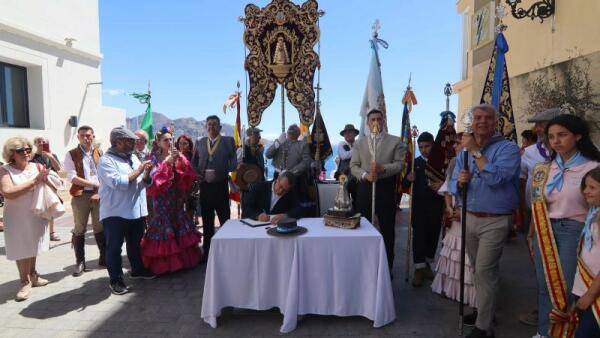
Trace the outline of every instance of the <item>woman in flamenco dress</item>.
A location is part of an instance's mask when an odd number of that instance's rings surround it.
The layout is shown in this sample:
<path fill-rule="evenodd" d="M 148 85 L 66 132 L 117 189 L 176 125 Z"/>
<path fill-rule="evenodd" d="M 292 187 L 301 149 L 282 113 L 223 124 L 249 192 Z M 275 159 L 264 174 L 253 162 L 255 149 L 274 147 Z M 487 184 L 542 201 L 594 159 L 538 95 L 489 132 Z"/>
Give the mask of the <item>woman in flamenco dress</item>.
<path fill-rule="evenodd" d="M 193 220 L 188 213 L 184 212 L 184 206 L 197 175 L 187 158 L 179 153 L 172 145 L 174 135 L 164 126 L 156 136 L 156 147 L 151 156 L 154 166 L 152 175 L 153 182 L 147 189 L 147 194 L 153 198 L 153 212 L 143 239 L 141 243 L 141 253 L 145 267 L 156 274 L 164 274 L 194 267 L 200 263 L 202 256 L 202 252 L 199 246 L 201 235 L 196 229 Z"/>

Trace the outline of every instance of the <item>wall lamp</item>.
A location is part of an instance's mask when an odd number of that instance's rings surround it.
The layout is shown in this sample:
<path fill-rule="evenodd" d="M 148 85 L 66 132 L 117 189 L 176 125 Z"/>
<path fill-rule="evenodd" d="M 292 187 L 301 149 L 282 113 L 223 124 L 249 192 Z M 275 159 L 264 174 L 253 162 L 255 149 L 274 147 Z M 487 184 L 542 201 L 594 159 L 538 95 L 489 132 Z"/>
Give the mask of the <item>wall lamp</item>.
<path fill-rule="evenodd" d="M 555 14 L 555 0 L 541 0 L 531 5 L 529 9 L 520 8 L 516 7 L 523 1 L 521 0 L 504 0 L 510 7 L 512 16 L 517 19 L 521 19 L 527 17 L 532 19 L 539 18 L 542 24 L 543 20 L 548 18 Z"/>

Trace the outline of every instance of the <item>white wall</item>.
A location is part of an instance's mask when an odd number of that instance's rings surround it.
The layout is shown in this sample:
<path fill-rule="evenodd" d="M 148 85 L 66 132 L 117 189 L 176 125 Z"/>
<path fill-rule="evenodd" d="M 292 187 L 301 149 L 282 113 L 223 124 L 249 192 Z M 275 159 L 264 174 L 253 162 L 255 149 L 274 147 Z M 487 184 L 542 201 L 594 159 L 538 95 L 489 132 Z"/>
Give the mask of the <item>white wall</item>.
<path fill-rule="evenodd" d="M 16 135 L 32 138 L 41 134 L 49 138 L 52 151 L 62 158 L 67 151 L 78 143 L 75 136 L 76 128 L 68 126 L 68 118 L 73 115 L 78 117 L 79 125 L 87 124 L 93 127 L 98 138 L 104 149 L 108 144 L 108 134 L 113 127 L 125 124 L 125 110 L 102 106 L 101 85 L 87 85 L 88 83 L 101 82 L 101 66 L 102 56 L 100 52 L 98 7 L 97 0 L 0 0 L 0 61 L 26 67 L 27 71 L 30 128 L 0 128 L 0 146 L 8 138 Z M 69 47 L 65 41 L 68 37 L 77 39 Z"/>

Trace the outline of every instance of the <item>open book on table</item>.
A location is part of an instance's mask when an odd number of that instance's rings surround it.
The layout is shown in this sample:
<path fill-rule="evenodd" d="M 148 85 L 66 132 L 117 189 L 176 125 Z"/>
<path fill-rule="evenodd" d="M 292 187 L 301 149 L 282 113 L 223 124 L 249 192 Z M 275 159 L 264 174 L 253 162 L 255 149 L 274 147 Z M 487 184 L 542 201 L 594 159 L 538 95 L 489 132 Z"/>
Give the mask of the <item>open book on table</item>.
<path fill-rule="evenodd" d="M 259 221 L 248 218 L 247 218 L 239 220 L 243 223 L 251 227 L 258 227 L 263 226 L 270 225 L 272 224 L 268 221 Z"/>

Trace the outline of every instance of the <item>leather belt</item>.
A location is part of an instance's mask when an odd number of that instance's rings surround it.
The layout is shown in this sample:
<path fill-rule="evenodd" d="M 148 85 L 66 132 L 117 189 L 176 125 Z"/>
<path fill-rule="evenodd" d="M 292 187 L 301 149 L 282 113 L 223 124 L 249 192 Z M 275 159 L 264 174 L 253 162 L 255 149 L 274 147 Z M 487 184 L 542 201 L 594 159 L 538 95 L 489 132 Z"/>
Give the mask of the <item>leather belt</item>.
<path fill-rule="evenodd" d="M 468 211 L 468 213 L 480 218 L 492 218 L 505 216 L 509 216 L 512 214 L 499 214 L 480 212 L 474 212 Z"/>

